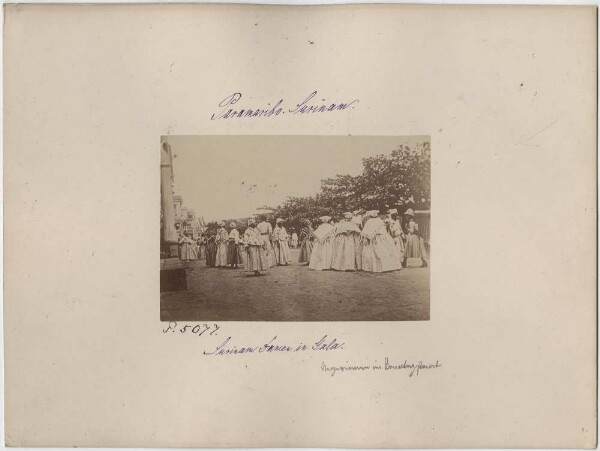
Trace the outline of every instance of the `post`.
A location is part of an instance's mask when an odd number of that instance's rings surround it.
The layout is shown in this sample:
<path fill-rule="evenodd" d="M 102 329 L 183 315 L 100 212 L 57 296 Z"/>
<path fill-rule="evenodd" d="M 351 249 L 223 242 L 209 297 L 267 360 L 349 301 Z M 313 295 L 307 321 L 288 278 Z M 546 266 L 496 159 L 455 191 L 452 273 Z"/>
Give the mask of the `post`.
<path fill-rule="evenodd" d="M 175 219 L 173 191 L 172 184 L 173 180 L 172 157 L 171 148 L 166 140 L 162 142 L 161 155 L 161 205 L 164 222 L 164 240 L 168 243 L 175 243 L 179 240 L 175 228 Z"/>

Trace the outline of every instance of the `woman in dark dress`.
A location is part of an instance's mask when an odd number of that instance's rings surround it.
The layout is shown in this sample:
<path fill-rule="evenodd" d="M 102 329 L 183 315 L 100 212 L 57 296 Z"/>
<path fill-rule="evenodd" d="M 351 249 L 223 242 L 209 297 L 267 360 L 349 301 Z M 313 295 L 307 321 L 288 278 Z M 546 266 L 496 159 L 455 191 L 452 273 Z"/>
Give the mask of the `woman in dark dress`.
<path fill-rule="evenodd" d="M 206 266 L 213 267 L 215 266 L 216 254 L 217 249 L 217 245 L 215 241 L 216 237 L 216 231 L 213 229 L 209 229 L 206 233 Z"/>
<path fill-rule="evenodd" d="M 303 221 L 303 225 L 300 232 L 300 251 L 299 262 L 309 264 L 313 246 L 313 242 L 315 238 L 314 231 L 309 220 L 305 219 Z"/>

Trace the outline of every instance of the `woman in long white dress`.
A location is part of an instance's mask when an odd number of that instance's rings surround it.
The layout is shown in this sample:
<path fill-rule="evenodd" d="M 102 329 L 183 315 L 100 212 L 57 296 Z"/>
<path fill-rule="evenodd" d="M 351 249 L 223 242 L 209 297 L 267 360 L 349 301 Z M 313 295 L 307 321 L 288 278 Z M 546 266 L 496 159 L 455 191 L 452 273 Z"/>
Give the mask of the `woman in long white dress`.
<path fill-rule="evenodd" d="M 335 237 L 333 243 L 333 251 L 331 268 L 335 270 L 344 271 L 355 271 L 360 270 L 361 266 L 360 261 L 360 237 L 361 231 L 355 222 L 352 221 L 353 217 L 352 213 L 348 212 L 344 214 L 344 219 L 337 224 L 335 231 Z"/>
<path fill-rule="evenodd" d="M 180 259 L 183 261 L 188 261 L 197 259 L 197 254 L 194 247 L 195 242 L 191 239 L 189 232 L 185 232 L 179 239 L 180 251 Z"/>
<path fill-rule="evenodd" d="M 327 270 L 331 269 L 333 254 L 333 240 L 335 236 L 335 229 L 329 222 L 332 218 L 328 216 L 323 216 L 320 218 L 321 223 L 314 232 L 315 237 L 314 244 L 310 259 L 309 268 L 313 270 Z"/>
<path fill-rule="evenodd" d="M 225 224 L 222 220 L 219 224 L 219 228 L 216 235 L 215 241 L 217 245 L 215 261 L 215 267 L 227 267 L 228 261 L 228 243 L 229 235 L 227 231 L 224 226 Z"/>
<path fill-rule="evenodd" d="M 405 213 L 406 223 L 406 229 L 407 233 L 406 238 L 406 245 L 401 266 L 406 267 L 408 258 L 420 258 L 422 263 L 420 267 L 427 267 L 425 246 L 423 238 L 419 235 L 418 225 L 414 219 L 414 213 L 412 209 L 408 209 Z"/>
<path fill-rule="evenodd" d="M 284 226 L 284 221 L 281 217 L 276 220 L 276 226 L 273 232 L 273 237 L 275 256 L 275 260 L 277 265 L 284 266 L 288 265 L 290 260 L 289 251 L 289 246 L 288 241 L 289 237 L 286 230 Z"/>
<path fill-rule="evenodd" d="M 391 217 L 387 223 L 389 232 L 393 239 L 396 246 L 398 250 L 398 256 L 402 261 L 404 254 L 405 250 L 404 241 L 405 236 L 399 220 L 398 219 L 397 209 L 390 209 L 389 212 Z"/>
<path fill-rule="evenodd" d="M 388 232 L 384 221 L 387 217 L 387 212 L 384 210 L 378 211 L 376 210 L 371 212 L 371 217 L 366 222 L 361 234 L 362 238 L 362 270 L 370 272 L 384 272 L 397 270 L 401 269 L 401 263 L 397 248 L 393 239 Z"/>
<path fill-rule="evenodd" d="M 256 227 L 260 234 L 265 244 L 268 266 L 273 267 L 276 265 L 275 260 L 275 255 L 272 240 L 273 228 L 270 222 L 267 221 L 265 217 L 263 217 L 260 223 L 258 223 Z"/>
<path fill-rule="evenodd" d="M 261 271 L 266 272 L 269 267 L 269 263 L 266 250 L 266 245 L 264 240 L 256 226 L 255 220 L 251 219 L 248 222 L 248 227 L 244 233 L 243 242 L 246 249 L 246 269 L 248 272 L 252 272 L 257 276 L 259 276 Z"/>

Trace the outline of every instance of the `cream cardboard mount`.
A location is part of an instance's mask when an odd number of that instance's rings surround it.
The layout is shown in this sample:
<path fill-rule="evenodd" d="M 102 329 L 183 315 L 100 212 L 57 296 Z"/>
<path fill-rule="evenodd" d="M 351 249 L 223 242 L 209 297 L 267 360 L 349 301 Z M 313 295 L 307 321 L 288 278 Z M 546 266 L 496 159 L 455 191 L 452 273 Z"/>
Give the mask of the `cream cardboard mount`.
<path fill-rule="evenodd" d="M 281 6 L 237 5 L 9 5 L 4 7 L 4 299 L 5 439 L 7 446 L 88 447 L 500 447 L 593 448 L 596 443 L 596 7 L 390 5 Z M 430 136 L 431 148 L 431 212 L 430 319 L 425 321 L 207 321 L 200 315 L 193 321 L 177 322 L 177 333 L 160 319 L 159 241 L 160 193 L 160 140 L 162 136 L 226 136 Z M 218 355 L 209 354 L 230 336 L 230 345 L 265 347 L 275 336 L 279 345 L 310 348 L 302 352 L 264 352 Z M 416 373 L 386 368 L 406 362 L 439 362 L 441 367 Z M 330 111 L 292 112 L 316 90 L 308 105 L 347 105 Z M 323 338 L 345 344 L 341 350 L 321 351 L 310 349 Z M 333 367 L 383 367 L 367 371 L 330 371 Z M 254 114 L 278 105 L 286 114 Z M 198 180 L 208 176 L 208 167 L 197 167 Z M 290 158 L 284 147 L 277 158 Z"/>

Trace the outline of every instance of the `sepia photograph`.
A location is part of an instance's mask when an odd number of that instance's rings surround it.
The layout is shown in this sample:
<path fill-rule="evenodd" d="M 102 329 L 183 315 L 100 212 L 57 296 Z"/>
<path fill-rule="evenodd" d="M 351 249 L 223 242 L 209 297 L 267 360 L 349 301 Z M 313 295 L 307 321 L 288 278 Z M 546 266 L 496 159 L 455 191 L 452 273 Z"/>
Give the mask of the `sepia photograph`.
<path fill-rule="evenodd" d="M 430 299 L 431 147 L 429 136 L 165 136 L 161 137 L 160 280 L 160 321 L 421 321 L 430 319 Z"/>

